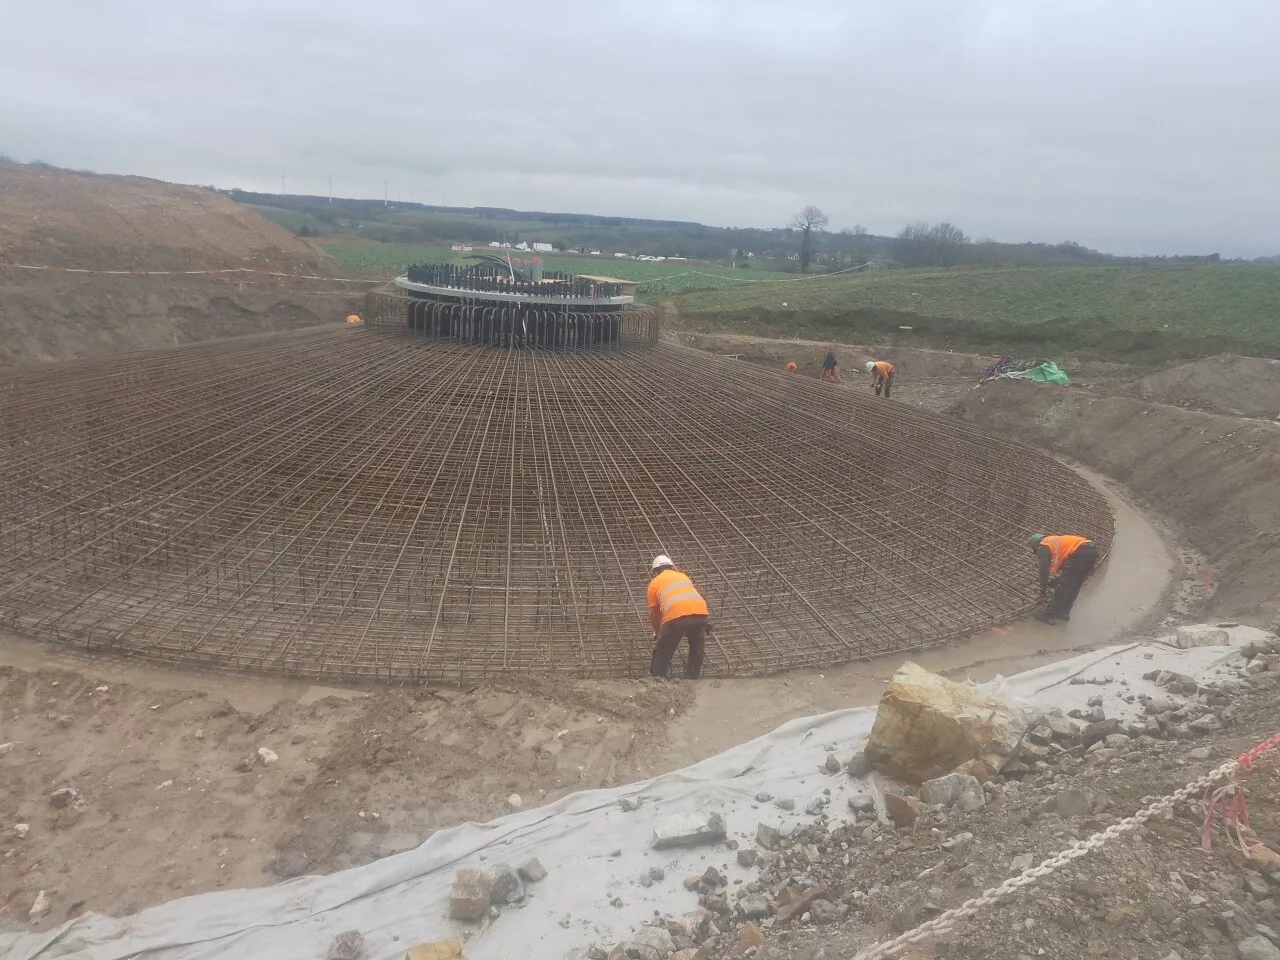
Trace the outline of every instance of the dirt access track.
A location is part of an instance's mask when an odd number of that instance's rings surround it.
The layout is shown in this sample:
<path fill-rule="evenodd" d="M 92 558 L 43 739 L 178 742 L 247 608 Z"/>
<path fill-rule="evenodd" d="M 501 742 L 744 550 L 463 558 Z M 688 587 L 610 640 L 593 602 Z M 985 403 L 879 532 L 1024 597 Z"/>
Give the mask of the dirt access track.
<path fill-rule="evenodd" d="M 103 176 L 60 170 L 42 165 L 0 163 L 0 367 L 59 360 L 340 321 L 362 303 L 362 287 L 243 274 L 234 277 L 104 276 L 18 270 L 16 264 L 108 270 L 176 271 L 227 268 L 249 268 L 293 274 L 354 276 L 285 230 L 215 192 L 133 177 Z"/>

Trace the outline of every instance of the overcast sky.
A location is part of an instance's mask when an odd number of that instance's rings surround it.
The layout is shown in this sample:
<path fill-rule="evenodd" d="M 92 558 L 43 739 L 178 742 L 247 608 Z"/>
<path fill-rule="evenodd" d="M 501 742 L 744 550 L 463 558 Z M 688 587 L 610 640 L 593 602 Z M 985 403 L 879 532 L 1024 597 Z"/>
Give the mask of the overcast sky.
<path fill-rule="evenodd" d="M 269 191 L 326 193 L 381 197 L 386 178 L 392 199 L 694 220 L 720 225 L 780 226 L 805 203 L 822 207 L 835 229 L 859 224 L 890 234 L 911 221 L 951 220 L 974 237 L 1080 243 L 1118 253 L 1220 252 L 1231 256 L 1280 253 L 1280 4 L 1273 0 L 917 0 L 898 4 L 887 0 L 551 0 L 511 2 L 271 0 L 43 0 L 6 5 L 0 77 L 0 154 L 78 168 Z"/>

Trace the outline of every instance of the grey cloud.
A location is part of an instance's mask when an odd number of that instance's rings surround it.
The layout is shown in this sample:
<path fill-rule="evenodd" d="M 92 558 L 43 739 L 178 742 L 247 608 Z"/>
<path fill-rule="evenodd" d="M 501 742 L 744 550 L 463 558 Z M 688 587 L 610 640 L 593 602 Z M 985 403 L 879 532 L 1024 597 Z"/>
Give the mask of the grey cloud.
<path fill-rule="evenodd" d="M 388 178 L 393 196 L 449 204 L 481 204 L 701 220 L 718 224 L 777 225 L 806 202 L 823 206 L 836 226 L 858 223 L 886 233 L 917 219 L 951 219 L 973 234 L 1013 240 L 1072 240 L 1120 252 L 1218 251 L 1230 255 L 1280 252 L 1280 131 L 1271 120 L 1280 86 L 1271 48 L 1280 32 L 1280 11 L 1264 0 L 1195 4 L 1182 0 L 1051 3 L 1029 0 L 911 3 L 722 1 L 449 3 L 207 0 L 199 5 L 136 1 L 43 0 L 6 13 L 9 53 L 0 66 L 0 153 L 79 167 L 273 191 L 286 173 L 290 191 L 324 192 L 377 196 Z"/>

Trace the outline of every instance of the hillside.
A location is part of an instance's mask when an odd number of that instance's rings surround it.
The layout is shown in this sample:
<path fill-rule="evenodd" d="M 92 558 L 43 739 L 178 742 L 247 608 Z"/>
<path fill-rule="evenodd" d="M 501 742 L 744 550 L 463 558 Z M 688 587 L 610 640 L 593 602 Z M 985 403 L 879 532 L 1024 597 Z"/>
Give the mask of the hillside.
<path fill-rule="evenodd" d="M 145 268 L 154 270 L 263 265 L 276 270 L 312 266 L 324 258 L 294 234 L 220 195 L 206 190 L 135 177 L 120 177 L 72 172 L 44 166 L 0 163 L 0 262 L 32 262 L 46 265 L 111 269 Z"/>
<path fill-rule="evenodd" d="M 1253 265 L 1197 266 L 1051 266 L 873 271 L 777 283 L 735 284 L 731 288 L 683 293 L 673 301 L 687 326 L 771 335 L 812 336 L 899 334 L 901 326 L 946 345 L 1035 352 L 1070 351 L 1188 356 L 1230 351 L 1280 357 L 1280 267 Z"/>
<path fill-rule="evenodd" d="M 245 267 L 287 273 L 345 273 L 334 261 L 281 227 L 216 193 L 142 178 L 93 175 L 34 165 L 0 163 L 0 366 L 45 361 L 303 326 L 340 318 L 359 304 L 359 288 L 246 274 L 217 277 L 187 276 L 98 276 L 14 269 L 16 264 L 108 270 L 180 271 Z"/>

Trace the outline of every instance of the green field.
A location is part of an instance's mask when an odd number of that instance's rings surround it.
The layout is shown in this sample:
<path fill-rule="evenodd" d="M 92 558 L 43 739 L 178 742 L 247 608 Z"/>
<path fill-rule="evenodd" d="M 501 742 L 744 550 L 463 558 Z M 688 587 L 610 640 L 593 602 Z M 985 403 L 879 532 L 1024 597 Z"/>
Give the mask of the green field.
<path fill-rule="evenodd" d="M 877 271 L 685 293 L 675 297 L 681 316 L 692 324 L 770 335 L 799 335 L 894 331 L 909 325 L 915 334 L 969 343 L 978 341 L 1053 345 L 1063 350 L 1092 349 L 1122 353 L 1165 350 L 1185 356 L 1220 349 L 1280 355 L 1280 267 L 1249 264 L 1177 267 L 1050 266 Z"/>
<path fill-rule="evenodd" d="M 762 282 L 794 275 L 754 269 L 735 269 L 723 265 L 698 262 L 659 263 L 604 257 L 531 254 L 518 251 L 509 251 L 516 257 L 540 256 L 546 270 L 604 275 L 637 282 L 639 291 L 650 296 L 694 289 L 717 289 L 735 286 L 773 286 Z M 393 274 L 401 272 L 411 264 L 426 262 L 442 262 L 467 263 L 466 255 L 453 253 L 446 245 L 368 244 L 328 243 L 323 247 L 337 259 L 350 266 Z M 499 253 L 486 246 L 475 246 L 475 253 Z"/>
<path fill-rule="evenodd" d="M 254 210 L 265 219 L 284 227 L 290 231 L 297 232 L 299 228 L 305 226 L 314 232 L 318 233 L 323 231 L 324 225 L 318 219 L 307 213 L 250 204 L 249 207 Z"/>
<path fill-rule="evenodd" d="M 546 269 L 607 275 L 638 282 L 640 294 L 652 302 L 673 301 L 685 326 L 771 336 L 795 336 L 858 341 L 907 336 L 923 345 L 1050 354 L 1082 353 L 1160 359 L 1232 352 L 1280 357 L 1280 266 L 1247 265 L 1149 266 L 1059 265 L 868 271 L 804 276 L 697 262 L 655 263 L 604 257 L 543 255 Z M 343 263 L 392 275 L 417 262 L 467 261 L 444 245 L 331 244 L 325 248 Z"/>

